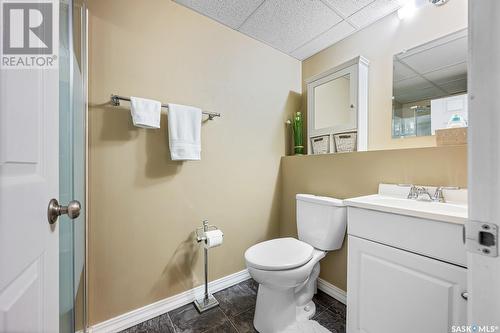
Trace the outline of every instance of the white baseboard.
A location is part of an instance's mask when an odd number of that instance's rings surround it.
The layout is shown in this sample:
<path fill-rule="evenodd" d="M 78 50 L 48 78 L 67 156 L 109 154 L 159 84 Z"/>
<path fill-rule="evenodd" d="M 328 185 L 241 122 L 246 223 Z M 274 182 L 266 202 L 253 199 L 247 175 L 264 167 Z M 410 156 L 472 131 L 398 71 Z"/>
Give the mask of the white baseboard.
<path fill-rule="evenodd" d="M 145 306 L 89 327 L 88 333 L 114 333 L 128 328 L 155 317 L 192 302 L 198 297 L 202 296 L 204 292 L 204 285 L 192 289 Z M 250 278 L 248 271 L 246 269 L 213 281 L 209 283 L 209 289 L 211 294 L 237 284 Z"/>
<path fill-rule="evenodd" d="M 202 297 L 204 290 L 204 286 L 202 285 L 184 292 L 131 311 L 103 322 L 94 325 L 88 328 L 87 332 L 92 333 L 115 333 L 133 326 L 192 302 L 198 297 Z M 251 277 L 246 269 L 241 271 L 210 282 L 209 285 L 210 292 L 214 293 L 237 284 L 250 278 Z M 326 281 L 318 277 L 318 288 L 322 291 L 344 304 L 346 304 L 346 292 Z"/>
<path fill-rule="evenodd" d="M 344 304 L 346 304 L 347 298 L 346 292 L 330 283 L 320 278 L 318 278 L 318 289 L 324 292 L 335 299 Z"/>

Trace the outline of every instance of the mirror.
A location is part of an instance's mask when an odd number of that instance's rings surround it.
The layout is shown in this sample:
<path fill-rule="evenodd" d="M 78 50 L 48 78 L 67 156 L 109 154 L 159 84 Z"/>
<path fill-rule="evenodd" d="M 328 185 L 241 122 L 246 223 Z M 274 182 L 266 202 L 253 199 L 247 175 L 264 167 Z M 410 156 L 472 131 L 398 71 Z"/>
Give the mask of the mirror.
<path fill-rule="evenodd" d="M 454 33 L 397 54 L 393 57 L 392 138 L 434 135 L 436 130 L 453 127 L 467 127 L 467 29 Z"/>

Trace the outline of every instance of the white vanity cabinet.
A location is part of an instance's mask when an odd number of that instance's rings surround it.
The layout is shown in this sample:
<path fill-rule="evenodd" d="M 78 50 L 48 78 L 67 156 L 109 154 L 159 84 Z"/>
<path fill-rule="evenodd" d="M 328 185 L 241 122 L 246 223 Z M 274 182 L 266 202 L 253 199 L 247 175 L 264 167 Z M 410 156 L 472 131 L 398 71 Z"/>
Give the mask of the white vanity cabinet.
<path fill-rule="evenodd" d="M 466 268 L 450 264 L 353 236 L 349 236 L 348 241 L 349 246 L 348 301 L 348 333 L 356 333 L 423 333 L 449 333 L 452 325 L 466 325 L 466 302 L 461 295 L 466 289 Z"/>
<path fill-rule="evenodd" d="M 347 333 L 447 333 L 452 331 L 452 325 L 467 325 L 466 306 L 466 287 L 465 248 L 462 242 L 462 223 L 446 222 L 350 206 L 348 210 L 348 254 Z"/>

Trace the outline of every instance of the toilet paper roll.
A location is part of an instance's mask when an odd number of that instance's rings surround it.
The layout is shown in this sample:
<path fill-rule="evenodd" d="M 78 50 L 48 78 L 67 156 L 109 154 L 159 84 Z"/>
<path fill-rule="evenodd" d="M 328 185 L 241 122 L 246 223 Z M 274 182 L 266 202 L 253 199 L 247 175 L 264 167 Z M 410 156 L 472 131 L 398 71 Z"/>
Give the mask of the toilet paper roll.
<path fill-rule="evenodd" d="M 222 231 L 217 229 L 218 230 L 213 230 L 205 232 L 206 238 L 204 246 L 206 249 L 211 248 L 219 246 L 223 243 L 223 233 Z"/>

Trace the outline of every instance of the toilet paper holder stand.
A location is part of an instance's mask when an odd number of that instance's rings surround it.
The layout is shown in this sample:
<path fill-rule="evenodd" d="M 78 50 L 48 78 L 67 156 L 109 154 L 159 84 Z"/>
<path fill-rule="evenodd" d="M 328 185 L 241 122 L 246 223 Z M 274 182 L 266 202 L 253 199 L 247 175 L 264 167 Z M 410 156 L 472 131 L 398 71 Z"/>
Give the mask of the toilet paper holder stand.
<path fill-rule="evenodd" d="M 212 230 L 218 230 L 218 227 L 214 225 L 209 225 L 208 220 L 203 220 L 203 226 L 196 229 L 196 239 L 198 243 L 203 242 L 201 241 L 206 241 L 207 237 L 206 236 L 206 232 Z"/>
<path fill-rule="evenodd" d="M 204 251 L 204 267 L 205 289 L 203 297 L 195 300 L 194 304 L 197 310 L 201 313 L 208 310 L 213 308 L 219 305 L 219 303 L 215 297 L 208 291 L 208 250 L 205 246 Z M 210 230 L 217 230 L 218 228 L 213 225 L 209 225 L 208 220 L 203 220 L 203 226 L 196 229 L 196 239 L 198 243 L 207 241 L 206 232 Z"/>

